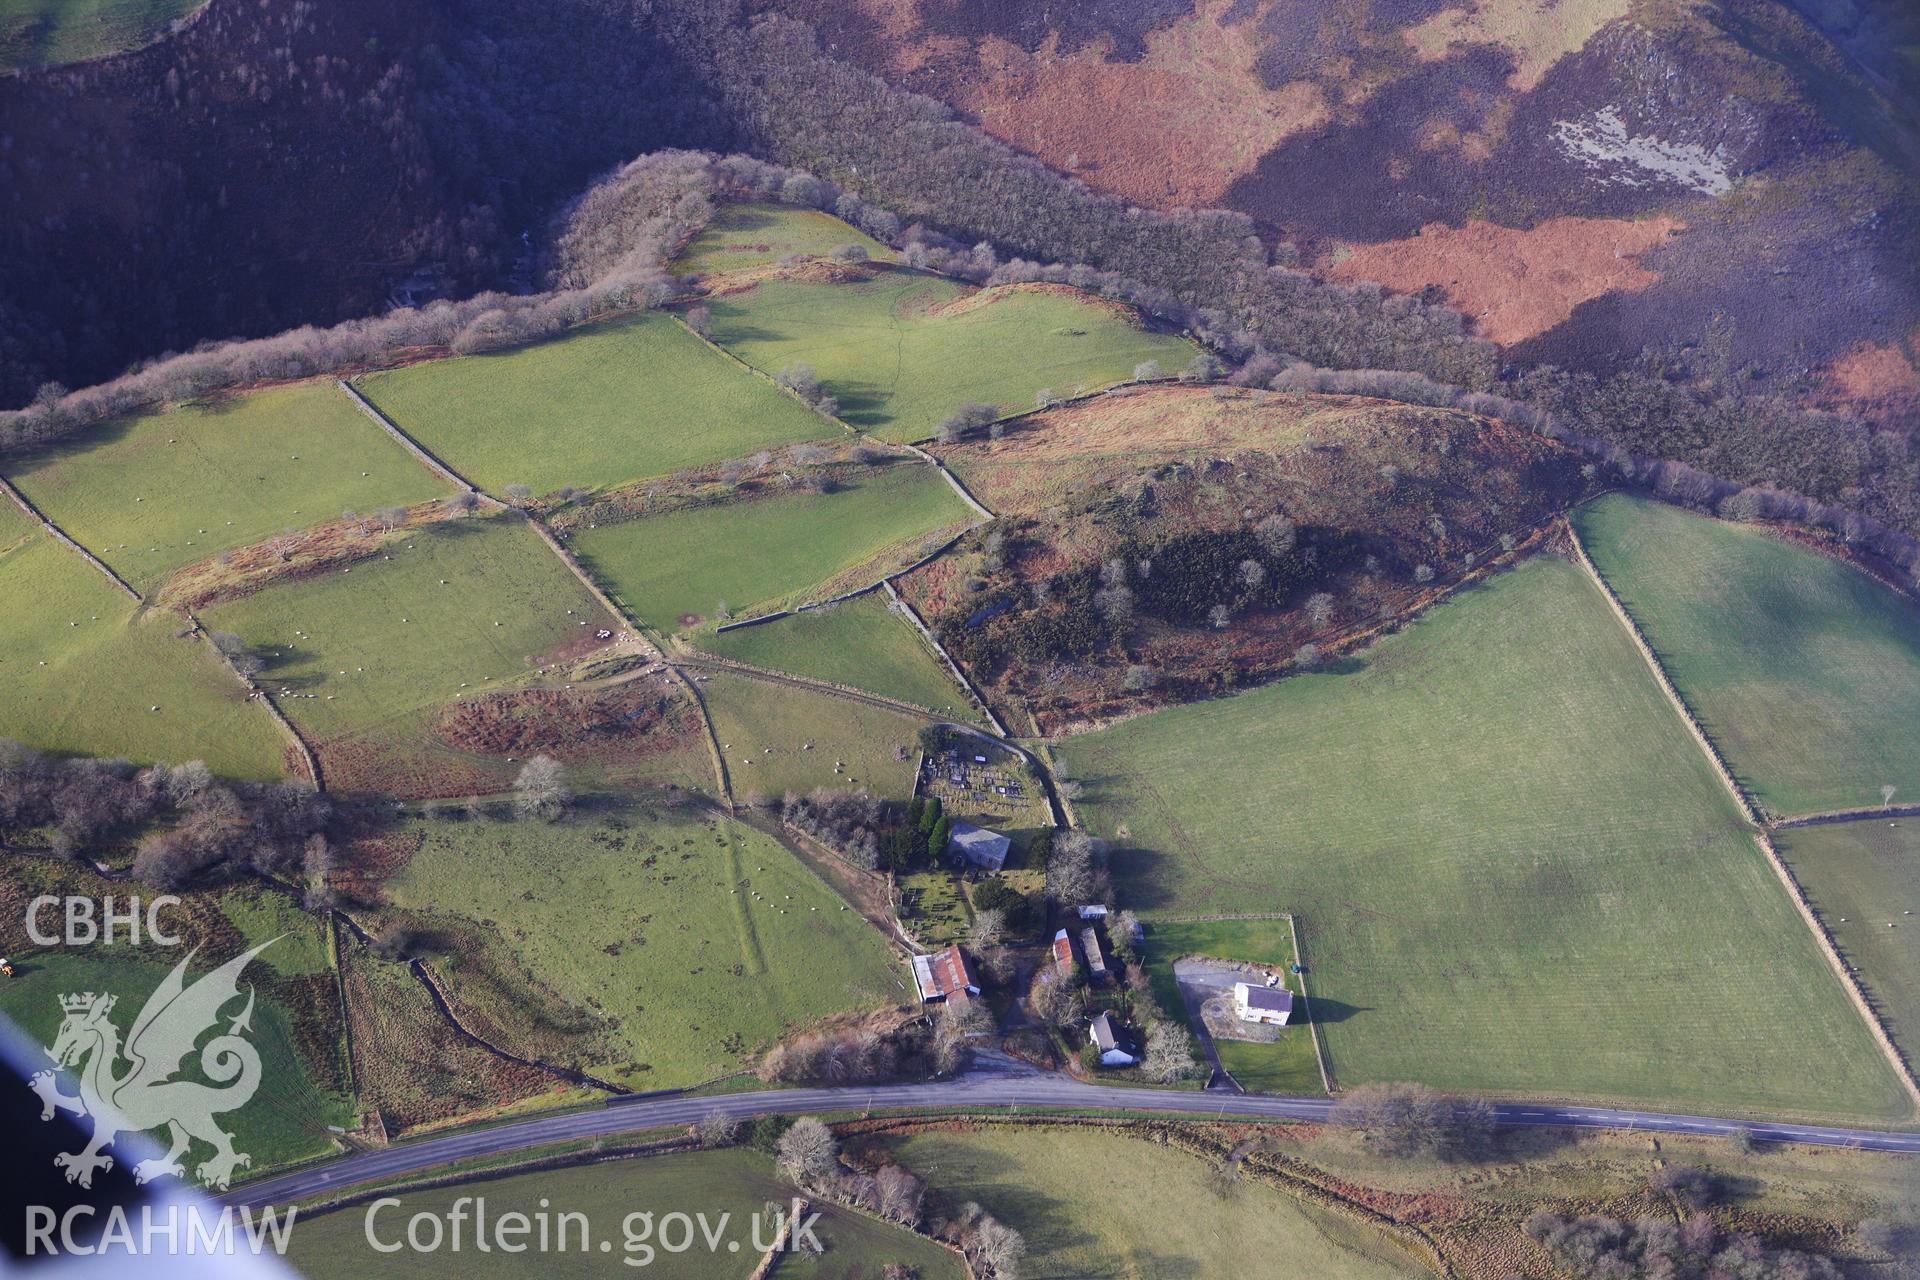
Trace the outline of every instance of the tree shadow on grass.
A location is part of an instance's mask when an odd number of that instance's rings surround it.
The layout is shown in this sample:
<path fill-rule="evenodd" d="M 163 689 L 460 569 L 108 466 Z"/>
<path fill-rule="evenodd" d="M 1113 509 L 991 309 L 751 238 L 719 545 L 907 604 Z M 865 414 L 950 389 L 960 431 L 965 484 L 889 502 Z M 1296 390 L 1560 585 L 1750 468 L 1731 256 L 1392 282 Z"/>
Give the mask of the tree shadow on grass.
<path fill-rule="evenodd" d="M 736 315 L 728 316 L 723 327 L 716 324 L 711 338 L 717 345 L 730 350 L 735 344 L 759 342 L 770 343 L 790 340 L 795 335 L 742 320 Z"/>
<path fill-rule="evenodd" d="M 711 228 L 718 234 L 733 234 L 776 226 L 779 220 L 771 213 L 741 205 L 734 205 L 726 211 L 726 226 Z"/>
<path fill-rule="evenodd" d="M 835 380 L 828 385 L 828 391 L 838 399 L 840 419 L 855 427 L 871 427 L 889 425 L 894 419 L 886 409 L 892 394 L 875 382 Z"/>

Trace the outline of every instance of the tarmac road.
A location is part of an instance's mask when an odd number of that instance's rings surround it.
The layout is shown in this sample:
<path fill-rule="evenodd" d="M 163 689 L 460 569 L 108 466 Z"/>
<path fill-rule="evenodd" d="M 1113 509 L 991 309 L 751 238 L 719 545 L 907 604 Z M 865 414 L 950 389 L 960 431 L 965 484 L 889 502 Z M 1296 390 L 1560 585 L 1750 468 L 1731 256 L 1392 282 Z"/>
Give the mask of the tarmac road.
<path fill-rule="evenodd" d="M 745 1117 L 763 1114 L 963 1108 L 985 1111 L 1022 1107 L 1115 1109 L 1245 1118 L 1324 1121 L 1333 1104 L 1326 1098 L 1145 1089 L 1087 1084 L 1061 1074 L 1042 1072 L 998 1053 L 982 1053 L 967 1072 L 950 1080 L 897 1085 L 780 1090 L 696 1097 L 667 1094 L 612 1101 L 597 1109 L 537 1118 L 399 1144 L 382 1150 L 356 1154 L 244 1185 L 222 1197 L 226 1202 L 253 1206 L 282 1205 L 353 1184 L 426 1170 L 454 1161 L 500 1154 L 557 1142 L 693 1122 L 714 1111 Z M 1507 1103 L 1496 1107 L 1502 1124 L 1624 1129 L 1726 1135 L 1743 1128 L 1762 1140 L 1920 1154 L 1920 1133 L 1865 1130 L 1539 1103 Z"/>

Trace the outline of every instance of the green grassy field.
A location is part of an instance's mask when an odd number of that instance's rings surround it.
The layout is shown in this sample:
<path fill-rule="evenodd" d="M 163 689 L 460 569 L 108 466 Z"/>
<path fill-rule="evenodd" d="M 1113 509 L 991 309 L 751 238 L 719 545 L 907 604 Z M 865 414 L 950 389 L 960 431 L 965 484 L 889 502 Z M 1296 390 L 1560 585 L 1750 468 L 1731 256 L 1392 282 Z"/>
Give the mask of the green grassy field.
<path fill-rule="evenodd" d="M 330 380 L 317 380 L 125 419 L 87 433 L 78 444 L 36 455 L 8 471 L 9 478 L 52 520 L 145 593 L 181 566 L 210 558 L 221 550 L 257 543 L 291 528 L 337 519 L 345 508 L 367 512 L 384 505 L 407 505 L 448 491 L 446 486 L 377 428 Z"/>
<path fill-rule="evenodd" d="M 251 1040 L 261 1053 L 263 1085 L 246 1106 L 221 1115 L 221 1125 L 234 1136 L 235 1149 L 252 1157 L 248 1174 L 335 1150 L 326 1128 L 351 1124 L 355 1116 L 350 1098 L 321 1088 L 300 1060 L 288 1012 L 263 996 L 256 1002 Z M 18 974 L 0 993 L 0 1011 L 17 1023 L 31 1040 L 51 1045 L 62 1016 L 57 996 L 76 991 L 111 991 L 120 998 L 115 1020 L 124 1030 L 178 960 L 145 959 L 131 949 L 97 947 L 90 950 L 50 951 L 26 960 L 13 956 Z M 195 1165 L 211 1154 L 202 1143 L 190 1153 Z"/>
<path fill-rule="evenodd" d="M 860 786 L 882 796 L 904 799 L 911 794 L 917 735 L 922 723 L 909 716 L 816 691 L 716 671 L 700 687 L 727 764 L 734 792 L 741 796 L 760 794 L 776 798 L 787 792 L 804 793 L 819 787 L 852 789 Z"/>
<path fill-rule="evenodd" d="M 1210 1167 L 1196 1156 L 1142 1141 L 1075 1129 L 1006 1128 L 916 1135 L 895 1144 L 896 1155 L 957 1205 L 971 1199 L 1022 1233 L 1030 1250 L 1019 1271 L 1024 1280 L 1107 1277 L 1312 1276 L 1319 1280 L 1371 1280 L 1432 1274 L 1386 1236 L 1261 1184 L 1246 1181 L 1225 1202 L 1209 1184 Z"/>
<path fill-rule="evenodd" d="M 1858 975 L 1893 1038 L 1911 1062 L 1920 1054 L 1920 913 L 1920 887 L 1920 818 L 1871 819 L 1782 830 L 1775 834 L 1776 847 L 1788 863 L 1845 958 L 1859 969 Z"/>
<path fill-rule="evenodd" d="M 710 300 L 714 340 L 769 374 L 795 363 L 809 364 L 839 401 L 843 420 L 887 440 L 908 441 L 932 436 L 940 421 L 966 400 L 989 402 L 1006 411 L 1032 409 L 1036 392 L 1048 388 L 1062 395 L 1126 380 L 1141 361 L 1158 360 L 1170 374 L 1179 371 L 1197 351 L 1185 338 L 1140 330 L 1103 301 L 1059 287 L 1016 288 L 996 293 L 977 304 L 952 305 L 972 295 L 967 286 L 939 277 L 897 268 L 868 280 L 840 283 L 776 280 Z"/>
<path fill-rule="evenodd" d="M 891 613 L 884 593 L 877 592 L 835 605 L 765 624 L 697 638 L 697 644 L 713 653 L 745 663 L 855 687 L 933 709 L 962 720 L 977 719 L 969 700 L 914 630 L 910 622 Z"/>
<path fill-rule="evenodd" d="M 1146 929 L 1145 961 L 1158 1003 L 1170 1016 L 1181 1017 L 1185 1008 L 1172 972 L 1173 961 L 1192 955 L 1265 964 L 1284 976 L 1287 986 L 1299 996 L 1302 979 L 1290 971 L 1296 955 L 1286 920 L 1243 920 L 1239 921 L 1157 921 Z M 1216 1038 L 1215 1045 L 1223 1067 L 1248 1091 L 1315 1095 L 1324 1092 L 1310 1028 L 1297 1007 L 1291 1024 L 1279 1030 L 1279 1040 L 1272 1045 Z"/>
<path fill-rule="evenodd" d="M 890 248 L 837 218 L 816 210 L 775 204 L 739 203 L 723 205 L 670 267 L 675 274 L 703 276 L 773 263 L 789 255 L 824 255 L 843 245 L 859 245 L 873 258 L 892 261 L 896 256 Z"/>
<path fill-rule="evenodd" d="M 1884 1118 L 1907 1113 L 1901 1090 L 1708 766 L 1595 587 L 1573 564 L 1539 558 L 1456 596 L 1355 660 L 1231 698 L 1164 711 L 1069 741 L 1060 753 L 1087 791 L 1076 807 L 1094 831 L 1119 841 L 1115 867 L 1121 901 L 1153 913 L 1293 911 L 1309 958 L 1316 1018 L 1338 1083 L 1413 1079 L 1442 1087 L 1622 1100 L 1718 1110 Z"/>
<path fill-rule="evenodd" d="M 291 687 L 296 696 L 279 699 L 288 716 L 319 737 L 371 729 L 412 712 L 526 676 L 543 657 L 579 640 L 584 629 L 612 625 L 587 590 L 516 516 L 459 518 L 436 523 L 395 544 L 390 556 L 303 581 L 283 584 L 205 610 L 207 626 L 236 632 L 268 660 L 260 682 L 276 694 Z"/>
<path fill-rule="evenodd" d="M 654 809 L 599 799 L 572 819 L 553 824 L 482 818 L 412 823 L 425 842 L 404 871 L 386 886 L 395 906 L 435 918 L 443 913 L 491 924 L 513 955 L 507 971 L 528 973 L 574 1007 L 596 1010 L 612 1023 L 604 1059 L 582 1064 L 641 1089 L 685 1086 L 740 1068 L 790 1028 L 834 1012 L 896 1003 L 902 973 L 880 935 L 777 842 L 750 827 L 697 812 Z M 455 954 L 433 959 L 462 993 L 464 958 Z M 530 1053 L 548 1056 L 552 1046 L 525 1045 Z"/>
<path fill-rule="evenodd" d="M 1575 511 L 1574 520 L 1592 558 L 1661 657 L 1673 681 L 1755 799 L 1776 815 L 1881 805 L 1883 784 L 1898 788 L 1896 799 L 1920 798 L 1920 607 L 1843 563 L 1753 528 L 1712 520 L 1648 500 L 1610 494 Z"/>
<path fill-rule="evenodd" d="M 63 1016 L 58 997 L 69 992 L 109 992 L 118 998 L 110 1019 L 127 1035 L 146 999 L 176 965 L 198 947 L 188 982 L 252 946 L 274 939 L 242 975 L 241 993 L 257 992 L 250 1039 L 261 1053 L 263 1083 L 247 1105 L 221 1114 L 221 1125 L 234 1135 L 235 1149 L 253 1158 L 245 1175 L 333 1150 L 326 1127 L 350 1125 L 356 1116 L 352 1098 L 344 1093 L 338 1014 L 320 919 L 304 914 L 283 894 L 251 885 L 224 890 L 195 892 L 159 915 L 162 926 L 183 939 L 180 947 L 134 946 L 121 939 L 109 945 L 38 947 L 21 934 L 24 911 L 10 911 L 1 938 L 16 975 L 0 984 L 0 1008 L 35 1044 L 52 1045 Z M 98 899 L 103 889 L 124 901 L 121 888 L 76 871 L 23 859 L 7 866 L 9 893 L 70 892 Z M 205 1144 L 195 1144 L 188 1169 L 211 1155 Z M 200 1078 L 195 1054 L 183 1071 L 188 1078 Z M 304 1017 L 309 1026 L 306 1048 L 295 1025 Z M 225 1012 L 239 1011 L 238 997 Z"/>
<path fill-rule="evenodd" d="M 796 1191 L 777 1177 L 768 1156 L 738 1148 L 649 1157 L 501 1177 L 403 1195 L 374 1219 L 373 1234 L 384 1243 L 404 1242 L 407 1220 L 418 1212 L 444 1217 L 459 1197 L 485 1196 L 489 1217 L 517 1211 L 552 1225 L 552 1247 L 515 1254 L 475 1251 L 470 1230 L 460 1261 L 461 1274 L 474 1277 L 597 1277 L 621 1273 L 691 1280 L 746 1276 L 760 1260 L 750 1220 L 767 1201 L 790 1202 Z M 907 1263 L 922 1280 L 958 1280 L 964 1273 L 954 1258 L 932 1242 L 845 1210 L 825 1208 L 815 1234 L 827 1248 L 818 1258 L 782 1260 L 776 1273 L 836 1280 L 877 1280 L 887 1262 Z M 295 1269 L 312 1280 L 340 1277 L 441 1277 L 447 1274 L 450 1253 L 376 1252 L 367 1244 L 367 1207 L 357 1206 L 299 1222 L 288 1257 Z M 694 1247 L 676 1253 L 681 1226 L 663 1221 L 675 1214 L 702 1214 L 719 1242 L 712 1250 L 696 1225 L 691 1231 Z M 559 1213 L 585 1214 L 587 1228 L 572 1220 L 562 1249 Z M 771 1243 L 771 1222 L 761 1228 L 762 1243 Z M 652 1215 L 646 1222 L 628 1217 L 636 1212 Z"/>
<path fill-rule="evenodd" d="M 0 502 L 0 709 L 0 734 L 53 753 L 126 757 L 140 763 L 204 760 L 216 773 L 259 779 L 283 776 L 285 740 L 263 709 L 246 703 L 245 690 L 203 640 L 176 635 L 186 624 L 171 613 L 144 613 L 92 566 L 31 524 L 9 503 Z"/>
<path fill-rule="evenodd" d="M 901 544 L 903 554 L 930 532 L 964 523 L 971 513 L 930 465 L 905 461 L 876 465 L 831 494 L 791 493 L 698 507 L 578 531 L 570 545 L 582 562 L 648 625 L 671 633 L 717 616 L 721 603 L 739 618 L 803 602 L 812 588 Z M 872 576 L 896 569 L 904 556 L 887 556 Z"/>
<path fill-rule="evenodd" d="M 26 67 L 58 65 L 138 47 L 161 35 L 172 21 L 197 9 L 205 0 L 5 0 L 0 5 L 0 73 Z"/>
<path fill-rule="evenodd" d="M 501 352 L 431 361 L 364 376 L 355 384 L 408 434 L 473 483 L 498 495 L 510 484 L 525 484 L 541 495 L 567 485 L 600 486 L 668 473 L 676 469 L 843 433 L 833 423 L 716 352 L 669 317 L 653 312 L 585 326 L 555 340 Z"/>

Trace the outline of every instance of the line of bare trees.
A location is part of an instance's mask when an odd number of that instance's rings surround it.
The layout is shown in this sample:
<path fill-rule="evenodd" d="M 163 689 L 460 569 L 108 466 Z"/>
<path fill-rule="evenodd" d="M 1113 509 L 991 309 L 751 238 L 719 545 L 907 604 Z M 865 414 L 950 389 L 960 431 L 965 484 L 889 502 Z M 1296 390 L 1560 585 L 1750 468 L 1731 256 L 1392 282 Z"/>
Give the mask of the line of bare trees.
<path fill-rule="evenodd" d="M 11 740 L 0 739 L 0 831 L 46 829 L 52 852 L 62 857 L 89 857 L 110 839 L 135 840 L 134 875 L 151 885 L 173 888 L 215 872 L 246 869 L 323 886 L 335 839 L 346 817 L 333 800 L 301 784 L 242 782 L 217 778 L 203 762 L 137 767 L 124 759 L 56 758 L 45 756 Z"/>
<path fill-rule="evenodd" d="M 762 1117 L 750 1130 L 737 1118 L 715 1110 L 694 1124 L 693 1135 L 705 1148 L 720 1148 L 748 1139 L 756 1145 L 769 1146 L 781 1175 L 807 1193 L 872 1212 L 906 1227 L 955 1244 L 965 1252 L 983 1280 L 1017 1280 L 1019 1265 L 1026 1253 L 1025 1238 L 970 1201 L 951 1211 L 931 1212 L 929 1190 L 925 1181 L 904 1165 L 888 1159 L 869 1172 L 846 1161 L 832 1127 L 816 1117 L 803 1116 L 788 1123 L 778 1117 Z"/>
<path fill-rule="evenodd" d="M 1568 1218 L 1543 1209 L 1528 1218 L 1526 1232 L 1576 1276 L 1628 1280 L 1838 1280 L 1842 1273 L 1831 1259 L 1794 1250 L 1773 1248 L 1752 1234 L 1723 1231 L 1708 1214 L 1697 1212 L 1677 1224 L 1669 1217 L 1643 1217 L 1630 1222 L 1600 1214 Z"/>

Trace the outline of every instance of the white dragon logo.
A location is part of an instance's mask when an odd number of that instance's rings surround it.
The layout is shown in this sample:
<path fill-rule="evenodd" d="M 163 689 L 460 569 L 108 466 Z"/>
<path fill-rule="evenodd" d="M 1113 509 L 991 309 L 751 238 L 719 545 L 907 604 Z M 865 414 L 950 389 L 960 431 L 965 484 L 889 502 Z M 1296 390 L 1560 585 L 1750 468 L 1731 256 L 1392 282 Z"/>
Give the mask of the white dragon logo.
<path fill-rule="evenodd" d="M 59 1068 L 79 1068 L 79 1097 L 62 1094 L 54 1070 L 34 1074 L 30 1085 L 43 1101 L 42 1121 L 52 1119 L 57 1108 L 94 1119 L 92 1138 L 81 1152 L 56 1154 L 54 1163 L 65 1170 L 67 1180 L 89 1188 L 95 1169 L 110 1170 L 115 1160 L 101 1151 L 120 1135 L 168 1127 L 172 1145 L 163 1158 L 141 1160 L 134 1168 L 135 1181 L 142 1184 L 166 1175 L 186 1176 L 181 1160 L 195 1138 L 214 1147 L 214 1154 L 194 1171 L 208 1188 L 226 1190 L 236 1169 L 251 1166 L 251 1157 L 233 1150 L 233 1138 L 214 1121 L 216 1113 L 233 1111 L 249 1103 L 261 1081 L 260 1053 L 241 1034 L 250 1029 L 255 993 L 249 985 L 245 1007 L 230 1019 L 228 1029 L 199 1049 L 199 1071 L 214 1085 L 177 1077 L 203 1034 L 219 1022 L 222 1008 L 239 995 L 239 977 L 246 965 L 277 938 L 240 955 L 188 986 L 183 975 L 195 951 L 180 962 L 145 1002 L 122 1046 L 119 1029 L 108 1019 L 118 997 L 88 992 L 61 996 L 65 1017 L 49 1053 Z M 116 1075 L 123 1057 L 129 1066 Z"/>

